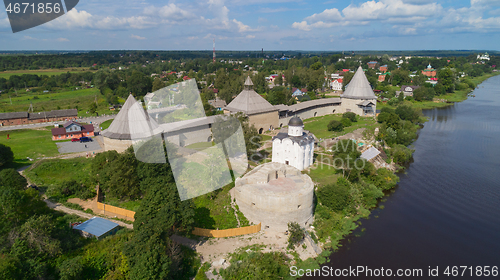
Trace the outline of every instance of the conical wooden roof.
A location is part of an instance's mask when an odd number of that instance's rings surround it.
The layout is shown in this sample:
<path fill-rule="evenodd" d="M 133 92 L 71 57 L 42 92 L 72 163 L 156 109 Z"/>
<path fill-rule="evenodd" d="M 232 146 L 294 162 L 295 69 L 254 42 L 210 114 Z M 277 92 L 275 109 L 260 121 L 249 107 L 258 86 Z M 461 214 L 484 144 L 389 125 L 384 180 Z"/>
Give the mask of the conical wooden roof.
<path fill-rule="evenodd" d="M 360 66 L 353 77 L 345 91 L 341 96 L 342 98 L 357 99 L 375 99 L 377 98 L 374 93 L 367 79 L 361 66 Z"/>
<path fill-rule="evenodd" d="M 136 134 L 141 131 L 144 131 L 146 123 L 151 127 L 147 127 L 147 131 L 151 131 L 154 129 L 158 128 L 158 124 L 153 120 L 149 116 L 145 111 L 139 104 L 131 94 L 129 96 L 119 112 L 109 127 L 101 133 L 104 136 L 113 139 L 128 140 L 132 140 L 131 133 L 132 128 L 132 133 Z"/>
<path fill-rule="evenodd" d="M 276 111 L 279 110 L 272 105 L 265 99 L 253 90 L 249 88 L 253 84 L 249 76 L 245 83 L 246 88 L 232 101 L 223 109 L 233 112 L 243 112 L 248 115 L 266 112 Z"/>

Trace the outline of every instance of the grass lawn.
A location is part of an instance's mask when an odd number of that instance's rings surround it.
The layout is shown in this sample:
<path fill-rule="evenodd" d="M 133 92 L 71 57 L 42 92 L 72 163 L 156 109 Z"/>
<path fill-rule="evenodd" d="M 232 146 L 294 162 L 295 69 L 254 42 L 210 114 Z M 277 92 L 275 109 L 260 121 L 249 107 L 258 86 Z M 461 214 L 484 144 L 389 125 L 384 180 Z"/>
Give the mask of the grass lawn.
<path fill-rule="evenodd" d="M 371 127 L 377 125 L 375 120 L 371 117 L 358 117 L 358 121 L 352 124 L 352 126 L 344 128 L 343 132 L 338 132 L 328 131 L 327 128 L 328 123 L 332 120 L 341 120 L 342 116 L 337 114 L 335 115 L 328 115 L 320 117 L 311 118 L 304 121 L 304 129 L 308 130 L 314 134 L 317 138 L 321 138 L 323 139 L 337 137 L 354 131 L 359 128 L 366 128 Z"/>
<path fill-rule="evenodd" d="M 195 207 L 195 226 L 197 227 L 211 229 L 222 229 L 237 228 L 237 221 L 235 216 L 235 212 L 230 205 L 231 201 L 231 197 L 228 191 L 235 185 L 232 183 L 223 188 L 214 192 L 210 193 L 194 198 L 193 200 Z M 242 213 L 238 211 L 238 216 L 242 227 L 250 225 L 247 219 L 244 217 Z"/>
<path fill-rule="evenodd" d="M 110 125 L 112 123 L 113 119 L 109 119 L 111 120 L 108 120 L 100 124 L 100 128 L 101 126 L 103 131 L 104 130 L 107 129 Z"/>
<path fill-rule="evenodd" d="M 83 157 L 78 158 L 66 159 L 56 159 L 46 160 L 42 162 L 37 166 L 31 170 L 28 170 L 23 173 L 33 182 L 38 185 L 50 188 L 55 185 L 61 185 L 64 181 L 75 180 L 78 182 L 84 182 L 88 180 L 90 174 L 91 160 Z"/>
<path fill-rule="evenodd" d="M 18 70 L 6 71 L 0 72 L 0 78 L 4 78 L 7 79 L 11 76 L 14 75 L 18 75 L 20 76 L 24 74 L 45 75 L 49 76 L 58 75 L 69 72 L 74 73 L 86 71 L 90 71 L 89 68 L 83 67 L 71 67 L 73 68 L 54 69 L 32 70 Z"/>
<path fill-rule="evenodd" d="M 15 157 L 14 162 L 20 164 L 28 165 L 31 163 L 25 159 L 28 157 L 35 159 L 42 157 L 50 157 L 59 155 L 57 148 L 56 142 L 52 140 L 51 127 L 44 127 L 44 128 L 16 130 L 10 131 L 0 131 L 0 143 L 5 145 L 11 147 Z M 7 134 L 9 134 L 10 139 L 7 140 Z"/>
<path fill-rule="evenodd" d="M 342 173 L 336 174 L 336 171 L 334 167 L 326 165 L 321 165 L 321 163 L 315 163 L 316 169 L 312 168 L 307 172 L 303 172 L 306 174 L 310 176 L 313 181 L 321 185 L 324 185 L 337 182 L 338 177 L 342 177 Z"/>

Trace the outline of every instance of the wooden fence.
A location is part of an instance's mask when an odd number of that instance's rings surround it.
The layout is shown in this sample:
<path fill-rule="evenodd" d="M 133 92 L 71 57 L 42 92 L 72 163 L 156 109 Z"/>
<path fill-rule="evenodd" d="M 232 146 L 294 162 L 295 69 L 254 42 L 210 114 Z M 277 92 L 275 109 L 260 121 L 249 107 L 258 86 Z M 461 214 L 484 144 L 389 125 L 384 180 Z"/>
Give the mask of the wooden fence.
<path fill-rule="evenodd" d="M 106 212 L 110 212 L 111 213 L 120 215 L 124 216 L 128 218 L 134 219 L 135 212 L 130 210 L 124 209 L 117 207 L 109 205 L 106 205 L 100 202 L 96 202 L 97 204 L 97 208 Z"/>
<path fill-rule="evenodd" d="M 192 234 L 200 236 L 210 237 L 214 237 L 219 238 L 236 236 L 248 234 L 255 233 L 259 232 L 261 229 L 261 222 L 257 225 L 249 226 L 240 228 L 236 228 L 221 230 L 208 229 L 198 228 L 196 226 L 192 232 Z"/>

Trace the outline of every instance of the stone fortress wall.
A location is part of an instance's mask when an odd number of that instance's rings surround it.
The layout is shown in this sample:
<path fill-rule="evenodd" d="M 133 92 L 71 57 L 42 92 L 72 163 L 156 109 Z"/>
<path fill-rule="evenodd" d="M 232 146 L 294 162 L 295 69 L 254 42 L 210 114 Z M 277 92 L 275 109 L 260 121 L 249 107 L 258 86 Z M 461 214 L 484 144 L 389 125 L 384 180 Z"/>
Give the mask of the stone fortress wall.
<path fill-rule="evenodd" d="M 240 210 L 251 223 L 255 224 L 262 223 L 262 229 L 269 228 L 275 230 L 286 230 L 288 227 L 288 222 L 297 222 L 303 227 L 312 224 L 313 218 L 314 184 L 309 176 L 301 173 L 297 168 L 280 163 L 273 162 L 260 165 L 241 178 L 236 179 L 235 187 L 231 191 L 231 195 L 238 205 Z"/>

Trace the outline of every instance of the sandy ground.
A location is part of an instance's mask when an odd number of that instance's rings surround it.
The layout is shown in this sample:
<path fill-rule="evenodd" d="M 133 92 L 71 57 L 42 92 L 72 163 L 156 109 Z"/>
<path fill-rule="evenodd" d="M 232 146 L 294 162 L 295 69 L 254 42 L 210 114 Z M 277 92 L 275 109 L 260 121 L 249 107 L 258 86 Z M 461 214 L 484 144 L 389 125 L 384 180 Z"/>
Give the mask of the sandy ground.
<path fill-rule="evenodd" d="M 234 237 L 224 238 L 204 238 L 198 241 L 176 235 L 172 236 L 173 240 L 191 248 L 200 254 L 202 262 L 208 262 L 212 263 L 212 267 L 219 268 L 228 266 L 227 262 L 222 266 L 218 263 L 213 262 L 218 262 L 222 259 L 228 260 L 228 254 L 233 253 L 239 248 L 245 247 L 250 245 L 261 244 L 266 246 L 263 252 L 280 251 L 286 253 L 286 251 L 288 236 L 283 232 L 272 231 L 264 229 L 257 233 Z M 309 242 L 305 241 L 307 248 L 303 249 L 302 245 L 297 246 L 296 250 L 302 260 L 312 257 L 316 257 L 317 255 Z M 288 255 L 292 260 L 294 256 Z"/>

